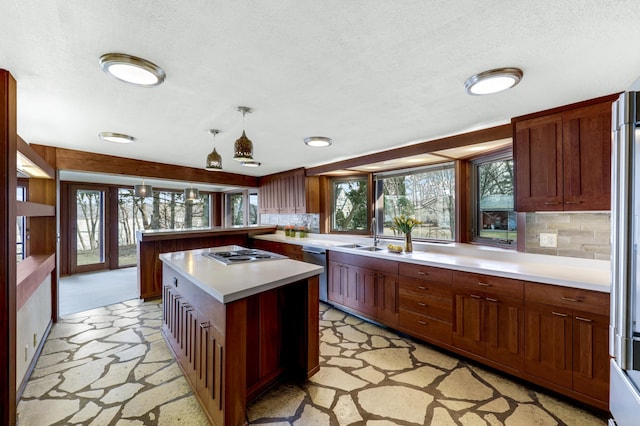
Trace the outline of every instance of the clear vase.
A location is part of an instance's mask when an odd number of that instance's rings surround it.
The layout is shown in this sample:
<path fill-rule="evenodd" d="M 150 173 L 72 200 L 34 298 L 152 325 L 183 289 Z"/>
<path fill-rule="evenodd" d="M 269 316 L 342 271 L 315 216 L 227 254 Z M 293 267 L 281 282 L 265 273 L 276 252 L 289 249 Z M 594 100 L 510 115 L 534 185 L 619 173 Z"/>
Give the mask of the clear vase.
<path fill-rule="evenodd" d="M 405 234 L 405 244 L 404 251 L 407 252 L 412 252 L 413 250 L 412 241 L 412 237 L 410 232 L 406 233 Z"/>

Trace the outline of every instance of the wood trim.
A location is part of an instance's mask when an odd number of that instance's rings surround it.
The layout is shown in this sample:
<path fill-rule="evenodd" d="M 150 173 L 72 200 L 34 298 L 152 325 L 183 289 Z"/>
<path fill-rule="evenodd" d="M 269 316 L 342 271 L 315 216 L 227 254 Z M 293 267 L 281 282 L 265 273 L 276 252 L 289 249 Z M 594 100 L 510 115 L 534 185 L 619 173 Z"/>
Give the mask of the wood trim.
<path fill-rule="evenodd" d="M 456 242 L 467 243 L 473 239 L 471 232 L 471 215 L 476 213 L 471 209 L 471 201 L 473 197 L 472 193 L 473 189 L 471 183 L 471 164 L 467 161 L 455 161 L 455 166 L 456 198 L 456 214 L 455 223 L 457 224 L 454 237 Z"/>
<path fill-rule="evenodd" d="M 621 92 L 616 93 L 578 102 L 557 107 L 520 116 L 514 117 L 511 119 L 511 123 L 514 124 L 520 121 L 527 120 L 544 116 L 563 112 L 604 102 L 612 102 L 618 99 Z M 513 138 L 515 142 L 515 126 L 514 129 L 514 136 Z"/>
<path fill-rule="evenodd" d="M 50 179 L 55 179 L 56 174 L 54 168 L 44 159 L 28 144 L 19 136 L 17 136 L 17 151 L 21 153 L 48 175 Z"/>
<path fill-rule="evenodd" d="M 18 264 L 17 269 L 17 298 L 16 309 L 17 311 L 28 301 L 31 296 L 40 286 L 46 278 L 55 268 L 55 253 L 50 254 L 36 255 L 28 257 Z"/>
<path fill-rule="evenodd" d="M 0 424 L 11 425 L 16 423 L 16 281 L 17 268 L 16 263 L 16 205 L 15 201 L 17 182 L 17 163 L 16 159 L 17 147 L 17 133 L 16 82 L 8 71 L 0 69 L 0 139 L 2 143 L 2 155 L 0 155 L 3 171 L 0 175 L 0 185 L 3 189 L 0 199 L 0 220 L 2 224 L 4 237 L 0 246 L 0 382 L 4 385 L 0 386 Z"/>
<path fill-rule="evenodd" d="M 39 217 L 55 217 L 55 206 L 38 203 L 34 202 L 24 201 L 16 201 L 16 216 Z"/>
<path fill-rule="evenodd" d="M 442 150 L 512 137 L 512 130 L 511 123 L 499 126 L 442 138 L 402 147 L 340 161 L 306 169 L 307 176 L 311 176 L 326 173 L 337 170 L 347 169 L 373 163 L 390 160 Z"/>
<path fill-rule="evenodd" d="M 87 152 L 62 148 L 56 148 L 56 165 L 59 170 L 67 170 L 114 174 L 152 178 L 197 182 L 245 187 L 258 187 L 258 181 L 256 177 L 225 172 L 217 172 L 213 173 L 202 169 L 141 160 Z"/>

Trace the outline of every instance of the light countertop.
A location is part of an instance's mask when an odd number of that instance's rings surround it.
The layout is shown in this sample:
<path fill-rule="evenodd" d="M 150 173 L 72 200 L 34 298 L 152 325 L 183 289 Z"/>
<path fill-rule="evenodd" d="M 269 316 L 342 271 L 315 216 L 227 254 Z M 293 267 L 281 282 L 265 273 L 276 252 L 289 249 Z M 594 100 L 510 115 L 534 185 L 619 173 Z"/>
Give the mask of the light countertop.
<path fill-rule="evenodd" d="M 277 229 L 275 225 L 256 225 L 247 227 L 204 227 L 198 228 L 176 229 L 140 230 L 136 231 L 136 240 L 145 242 L 149 241 L 179 239 L 192 238 L 197 238 L 205 236 L 229 234 L 246 234 L 250 235 L 268 232 L 273 232 Z"/>
<path fill-rule="evenodd" d="M 414 252 L 397 254 L 387 251 L 386 246 L 391 240 L 383 240 L 378 246 L 384 250 L 372 252 L 339 246 L 347 244 L 358 244 L 372 247 L 372 238 L 352 235 L 341 235 L 311 234 L 308 238 L 286 237 L 281 231 L 271 234 L 256 235 L 252 238 L 327 249 L 366 256 L 381 258 L 475 273 L 486 274 L 527 281 L 605 292 L 610 292 L 610 261 L 523 253 L 499 248 L 477 245 L 454 243 L 445 244 L 413 242 Z M 393 244 L 404 244 L 394 239 Z"/>
<path fill-rule="evenodd" d="M 228 303 L 317 275 L 323 272 L 323 267 L 290 259 L 282 259 L 234 264 L 226 265 L 202 254 L 211 251 L 226 251 L 243 249 L 243 247 L 232 245 L 210 248 L 160 254 L 160 259 L 167 265 L 188 277 L 196 285 L 222 303 Z"/>

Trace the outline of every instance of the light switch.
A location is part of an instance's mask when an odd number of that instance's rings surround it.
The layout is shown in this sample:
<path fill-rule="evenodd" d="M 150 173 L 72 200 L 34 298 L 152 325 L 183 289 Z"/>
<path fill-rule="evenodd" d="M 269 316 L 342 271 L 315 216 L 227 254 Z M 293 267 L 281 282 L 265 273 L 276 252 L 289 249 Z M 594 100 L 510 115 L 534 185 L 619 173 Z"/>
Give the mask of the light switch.
<path fill-rule="evenodd" d="M 540 233 L 540 247 L 545 247 L 556 248 L 557 246 L 557 234 L 553 233 Z"/>

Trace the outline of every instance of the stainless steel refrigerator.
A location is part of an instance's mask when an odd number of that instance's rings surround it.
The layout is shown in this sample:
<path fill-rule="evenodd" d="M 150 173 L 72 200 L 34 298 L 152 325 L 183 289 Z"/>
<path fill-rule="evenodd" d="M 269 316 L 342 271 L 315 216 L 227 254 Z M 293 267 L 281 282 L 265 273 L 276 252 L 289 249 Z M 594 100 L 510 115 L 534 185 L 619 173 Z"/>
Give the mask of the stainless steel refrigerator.
<path fill-rule="evenodd" d="M 608 424 L 621 426 L 640 425 L 640 251 L 638 246 L 640 242 L 640 92 L 628 92 L 620 95 L 619 99 L 613 104 L 612 117 L 612 189 L 611 206 L 612 258 L 611 265 L 612 277 L 611 296 L 610 345 L 609 352 L 611 356 L 610 397 L 610 410 L 613 417 Z"/>

